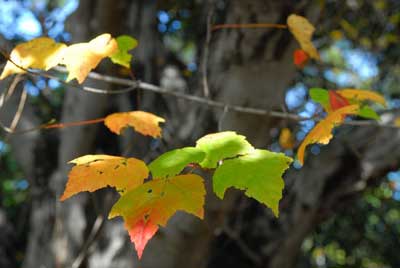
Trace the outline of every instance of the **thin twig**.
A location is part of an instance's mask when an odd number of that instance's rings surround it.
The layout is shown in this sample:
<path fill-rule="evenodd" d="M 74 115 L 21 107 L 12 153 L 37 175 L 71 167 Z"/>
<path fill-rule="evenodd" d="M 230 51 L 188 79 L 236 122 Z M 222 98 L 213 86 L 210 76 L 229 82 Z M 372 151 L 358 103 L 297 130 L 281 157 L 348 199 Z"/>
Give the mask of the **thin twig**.
<path fill-rule="evenodd" d="M 305 117 L 295 114 L 249 107 L 228 104 L 223 102 L 215 101 L 206 98 L 168 90 L 153 84 L 110 76 L 92 72 L 87 75 L 92 79 L 120 85 L 127 86 L 128 88 L 117 90 L 94 89 L 87 87 L 75 85 L 73 87 L 81 89 L 81 90 L 94 92 L 100 94 L 120 94 L 129 92 L 139 88 L 141 89 L 175 97 L 220 109 L 228 109 L 231 111 L 263 116 L 267 116 L 292 120 L 297 121 L 311 120 L 320 121 L 324 118 Z M 355 120 L 351 121 L 346 121 L 342 123 L 342 125 L 361 126 L 365 126 L 384 127 L 388 128 L 399 129 L 399 127 L 393 124 L 387 124 L 375 121 L 376 120 Z M 43 72 L 33 72 L 29 70 L 26 70 L 30 75 L 43 76 L 59 81 L 62 83 L 66 84 L 66 82 L 59 78 Z M 65 67 L 56 66 L 55 69 L 61 72 L 69 72 Z M 67 85 L 71 86 L 73 85 L 67 84 Z"/>
<path fill-rule="evenodd" d="M 18 107 L 13 119 L 9 128 L 12 130 L 10 131 L 14 131 L 20 119 L 26 102 L 27 96 L 27 92 L 24 87 L 24 89 L 22 91 L 19 104 L 18 103 Z"/>
<path fill-rule="evenodd" d="M 89 250 L 91 246 L 100 232 L 105 221 L 105 219 L 104 215 L 98 215 L 94 223 L 90 233 L 84 244 L 82 249 L 72 264 L 71 268 L 79 268 L 84 260 L 87 256 L 89 252 Z"/>
<path fill-rule="evenodd" d="M 204 51 L 203 55 L 202 66 L 202 75 L 203 89 L 204 95 L 205 97 L 209 97 L 210 92 L 208 84 L 208 65 L 209 49 L 211 38 L 211 22 L 213 14 L 213 8 L 210 8 L 207 18 L 206 37 L 205 43 L 203 51 Z"/>

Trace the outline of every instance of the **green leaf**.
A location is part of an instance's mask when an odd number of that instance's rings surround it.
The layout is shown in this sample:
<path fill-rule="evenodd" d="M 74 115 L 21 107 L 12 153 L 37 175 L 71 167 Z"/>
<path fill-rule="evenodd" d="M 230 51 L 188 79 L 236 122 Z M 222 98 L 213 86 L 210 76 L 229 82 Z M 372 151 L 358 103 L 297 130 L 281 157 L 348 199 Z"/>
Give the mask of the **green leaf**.
<path fill-rule="evenodd" d="M 188 164 L 193 163 L 199 163 L 205 158 L 205 153 L 200 149 L 193 147 L 185 147 L 185 148 L 173 150 L 165 153 L 160 156 L 152 162 L 150 163 L 149 168 L 154 178 L 162 178 L 176 175 L 180 173 Z"/>
<path fill-rule="evenodd" d="M 196 142 L 196 148 L 200 149 L 206 153 L 204 160 L 199 165 L 204 168 L 216 168 L 219 161 L 226 158 L 230 158 L 246 154 L 253 150 L 254 150 L 253 146 L 248 142 L 244 136 L 236 134 L 236 132 L 230 131 L 226 131 L 207 135 L 203 137 Z"/>
<path fill-rule="evenodd" d="M 284 182 L 282 178 L 283 173 L 289 166 L 293 159 L 281 153 L 276 153 L 265 150 L 261 150 L 257 149 L 247 155 L 233 159 L 225 160 L 221 166 L 216 169 L 213 178 L 213 187 L 215 192 L 218 197 L 223 198 L 225 191 L 230 187 L 234 187 L 238 189 L 245 190 L 246 195 L 253 198 L 271 208 L 275 215 L 279 216 L 279 201 L 282 197 L 282 191 L 284 187 Z"/>
<path fill-rule="evenodd" d="M 369 119 L 379 120 L 380 119 L 379 115 L 370 107 L 368 106 L 364 106 L 359 110 L 358 115 L 360 116 Z"/>
<path fill-rule="evenodd" d="M 121 65 L 127 68 L 130 68 L 130 62 L 132 58 L 132 55 L 127 52 L 136 47 L 138 43 L 137 40 L 127 35 L 122 35 L 116 38 L 116 40 L 118 45 L 118 49 L 117 52 L 110 56 L 110 58 L 113 63 Z"/>
<path fill-rule="evenodd" d="M 309 94 L 312 100 L 320 104 L 324 107 L 325 110 L 329 110 L 330 105 L 328 92 L 326 89 L 320 88 L 312 88 L 309 90 Z"/>

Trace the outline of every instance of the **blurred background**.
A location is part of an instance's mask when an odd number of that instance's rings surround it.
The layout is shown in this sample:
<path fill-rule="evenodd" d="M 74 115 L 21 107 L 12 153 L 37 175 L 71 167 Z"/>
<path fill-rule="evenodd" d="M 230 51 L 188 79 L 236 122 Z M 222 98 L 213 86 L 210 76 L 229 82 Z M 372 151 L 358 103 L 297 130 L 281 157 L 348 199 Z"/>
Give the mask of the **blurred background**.
<path fill-rule="evenodd" d="M 193 144 L 195 140 L 208 133 L 232 129 L 244 135 L 256 146 L 293 155 L 302 139 L 315 124 L 313 120 L 299 122 L 235 112 L 139 89 L 126 94 L 104 95 L 91 93 L 60 83 L 59 79 L 65 79 L 65 73 L 52 72 L 58 79 L 27 76 L 10 77 L 0 82 L 1 101 L 0 122 L 2 127 L 0 139 L 0 267 L 48 268 L 57 267 L 113 268 L 132 267 L 266 267 L 270 268 L 313 267 L 400 268 L 400 130 L 373 126 L 343 127 L 335 131 L 335 137 L 329 146 L 312 145 L 303 168 L 296 161 L 285 175 L 286 187 L 280 205 L 280 218 L 275 218 L 269 209 L 239 192 L 231 190 L 223 201 L 216 198 L 208 188 L 205 220 L 201 221 L 187 214 L 179 213 L 170 220 L 166 228 L 161 228 L 148 245 L 140 262 L 120 219 L 107 220 L 107 213 L 118 195 L 110 189 L 99 190 L 93 194 L 82 193 L 62 203 L 57 201 L 64 188 L 69 168 L 68 161 L 84 154 L 108 154 L 138 157 L 148 162 L 167 150 Z M 167 90 L 208 98 L 229 104 L 295 113 L 304 116 L 321 115 L 322 108 L 309 99 L 308 91 L 310 87 L 372 89 L 384 95 L 388 102 L 388 108 L 376 107 L 382 121 L 387 122 L 399 117 L 400 99 L 400 2 L 396 0 L 310 0 L 306 1 L 224 0 L 118 0 L 28 0 L 12 1 L 0 0 L 0 49 L 9 53 L 16 44 L 41 36 L 48 36 L 60 42 L 70 43 L 85 42 L 102 33 L 108 32 L 115 36 L 127 33 L 137 39 L 140 45 L 132 51 L 131 74 L 106 60 L 95 70 L 100 73 L 129 79 L 133 78 L 161 86 Z M 126 130 L 122 136 L 113 135 L 101 124 L 10 134 L 6 132 L 4 126 L 20 131 L 33 128 L 48 122 L 70 122 L 99 118 L 117 111 L 137 110 L 149 111 L 166 118 L 161 139 L 154 140 Z M 293 52 L 299 45 L 287 30 L 269 28 L 259 29 L 223 29 L 211 31 L 212 25 L 231 23 L 286 23 L 287 16 L 293 13 L 307 17 L 317 27 L 313 40 L 321 55 L 321 62 L 309 62 L 302 70 L 293 64 Z M 87 79 L 84 85 L 109 90 L 120 89 L 105 82 Z M 282 129 L 289 129 L 294 142 L 282 142 Z M 20 119 L 14 116 L 22 108 Z"/>

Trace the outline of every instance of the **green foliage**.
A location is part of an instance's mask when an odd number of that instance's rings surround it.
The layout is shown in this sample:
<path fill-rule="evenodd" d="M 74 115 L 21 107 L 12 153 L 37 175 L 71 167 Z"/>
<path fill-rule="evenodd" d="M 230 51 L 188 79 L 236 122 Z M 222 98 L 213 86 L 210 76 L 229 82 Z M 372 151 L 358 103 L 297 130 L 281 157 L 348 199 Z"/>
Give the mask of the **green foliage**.
<path fill-rule="evenodd" d="M 284 183 L 282 176 L 284 172 L 293 160 L 281 153 L 276 153 L 265 150 L 255 150 L 246 155 L 231 159 L 225 160 L 222 165 L 217 168 L 213 177 L 213 182 L 214 190 L 218 197 L 223 198 L 226 189 L 230 187 L 234 187 L 245 191 L 246 195 L 253 198 L 271 208 L 276 216 L 280 215 L 278 207 L 279 201 L 282 197 L 282 191 L 284 187 Z"/>
<path fill-rule="evenodd" d="M 202 150 L 194 147 L 185 147 L 185 148 L 173 150 L 165 153 L 160 156 L 149 164 L 149 168 L 154 178 L 162 178 L 176 175 L 180 173 L 188 164 L 193 163 L 199 163 L 203 161 L 205 154 Z"/>
<path fill-rule="evenodd" d="M 369 119 L 378 120 L 380 119 L 379 115 L 369 106 L 368 105 L 364 105 L 359 111 L 358 115 L 361 117 Z"/>
<path fill-rule="evenodd" d="M 196 147 L 204 151 L 206 155 L 204 159 L 200 164 L 201 167 L 206 168 L 216 168 L 219 161 L 224 159 L 229 158 L 235 157 L 239 155 L 243 155 L 248 153 L 255 148 L 248 142 L 244 136 L 238 135 L 232 131 L 226 131 L 207 135 L 197 141 Z"/>
<path fill-rule="evenodd" d="M 117 36 L 116 40 L 118 47 L 118 49 L 116 53 L 110 56 L 110 58 L 113 63 L 121 65 L 127 68 L 130 68 L 130 64 L 132 57 L 133 56 L 127 52 L 135 48 L 138 44 L 137 40 L 127 35 L 122 35 L 118 37 Z"/>
<path fill-rule="evenodd" d="M 326 107 L 329 107 L 329 97 L 328 92 L 326 89 L 318 88 L 310 88 L 309 90 L 309 94 L 312 100 L 320 104 L 326 109 Z"/>

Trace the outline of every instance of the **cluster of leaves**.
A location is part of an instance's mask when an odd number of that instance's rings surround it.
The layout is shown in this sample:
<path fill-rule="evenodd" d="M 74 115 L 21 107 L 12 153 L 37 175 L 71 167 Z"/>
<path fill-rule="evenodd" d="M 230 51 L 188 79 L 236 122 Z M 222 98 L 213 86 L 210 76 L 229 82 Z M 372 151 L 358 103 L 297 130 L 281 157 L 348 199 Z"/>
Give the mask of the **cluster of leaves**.
<path fill-rule="evenodd" d="M 298 150 L 297 155 L 298 160 L 302 165 L 304 162 L 304 155 L 306 147 L 310 144 L 317 143 L 324 144 L 328 144 L 332 137 L 332 129 L 336 126 L 342 124 L 348 115 L 355 115 L 371 119 L 379 119 L 379 117 L 376 113 L 366 102 L 370 101 L 378 103 L 386 107 L 385 99 L 377 93 L 367 90 L 352 89 L 328 90 L 318 88 L 310 89 L 310 95 L 313 100 L 322 105 L 328 115 L 316 125 L 308 134 L 302 142 Z"/>
<path fill-rule="evenodd" d="M 213 171 L 213 189 L 218 197 L 223 198 L 226 190 L 231 187 L 244 190 L 246 195 L 270 207 L 275 215 L 279 215 L 279 204 L 284 186 L 282 175 L 293 160 L 283 154 L 255 148 L 244 137 L 233 132 L 227 131 L 204 136 L 196 142 L 196 146 L 173 150 L 163 154 L 148 165 L 140 159 L 106 155 L 86 155 L 70 161 L 75 164 L 70 173 L 62 201 L 82 191 L 93 191 L 109 186 L 114 187 L 121 195 L 109 214 L 109 219 L 121 215 L 140 258 L 148 241 L 156 232 L 160 226 L 165 226 L 172 215 L 178 210 L 182 210 L 201 218 L 204 214 L 203 206 L 206 193 L 202 177 L 185 168 L 189 166 Z M 81 43 L 68 46 L 46 37 L 42 37 L 16 46 L 11 53 L 0 79 L 16 73 L 24 73 L 30 68 L 47 70 L 59 64 L 65 65 L 68 71 L 67 82 L 75 78 L 81 84 L 88 75 L 103 59 L 108 57 L 115 63 L 128 68 L 132 56 L 127 52 L 137 45 L 137 41 L 128 36 L 121 36 L 115 39 L 108 34 L 103 34 L 86 43 Z M 372 101 L 385 105 L 385 99 L 378 94 L 370 91 L 353 89 L 329 90 L 315 88 L 310 90 L 311 99 L 321 104 L 327 114 L 308 134 L 299 147 L 297 154 L 298 161 L 303 164 L 306 147 L 313 143 L 328 144 L 332 137 L 332 129 L 344 122 L 346 116 L 353 115 L 374 119 L 380 118 L 365 102 Z M 150 113 L 139 111 L 112 114 L 95 122 L 103 121 L 112 132 L 120 134 L 122 129 L 129 126 L 141 133 L 156 138 L 161 137 L 161 129 L 159 125 L 164 119 Z M 315 28 L 306 18 L 291 14 L 287 20 L 287 26 L 301 46 L 301 50 L 296 50 L 294 56 L 295 65 L 302 67 L 310 59 L 320 60 L 318 52 L 310 40 Z M 291 148 L 295 145 L 289 129 L 283 129 L 280 140 L 284 148 Z"/>
<path fill-rule="evenodd" d="M 116 39 L 112 38 L 111 35 L 106 33 L 99 36 L 86 43 L 79 43 L 68 46 L 62 43 L 56 43 L 53 39 L 46 37 L 39 37 L 28 42 L 17 45 L 12 51 L 8 61 L 0 77 L 0 80 L 5 78 L 12 74 L 25 73 L 29 67 L 46 71 L 60 64 L 65 65 L 69 73 L 67 78 L 67 82 L 76 78 L 79 83 L 82 83 L 90 72 L 93 69 L 99 64 L 102 59 L 109 57 L 115 63 L 128 68 L 132 56 L 127 52 L 137 46 L 137 41 L 131 37 L 122 35 Z"/>
<path fill-rule="evenodd" d="M 282 154 L 254 148 L 244 137 L 233 132 L 229 131 L 206 135 L 198 140 L 195 147 L 187 147 L 166 152 L 147 165 L 141 159 L 104 155 L 88 155 L 75 159 L 69 163 L 77 164 L 71 170 L 66 188 L 60 200 L 64 200 L 82 191 L 92 191 L 109 186 L 115 187 L 121 195 L 120 199 L 115 203 L 108 217 L 123 216 L 127 229 L 140 257 L 148 241 L 156 232 L 160 226 L 165 226 L 170 217 L 178 210 L 185 211 L 203 219 L 204 212 L 203 208 L 206 191 L 203 180 L 200 176 L 191 172 L 185 173 L 185 167 L 189 166 L 202 168 L 208 170 L 215 170 L 213 177 L 213 189 L 218 197 L 223 198 L 226 190 L 231 187 L 244 190 L 246 195 L 255 199 L 271 208 L 276 217 L 279 213 L 278 207 L 284 185 L 282 175 L 293 159 Z"/>

